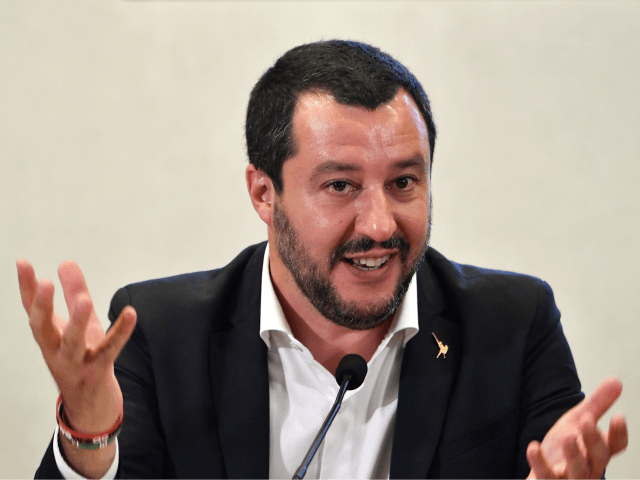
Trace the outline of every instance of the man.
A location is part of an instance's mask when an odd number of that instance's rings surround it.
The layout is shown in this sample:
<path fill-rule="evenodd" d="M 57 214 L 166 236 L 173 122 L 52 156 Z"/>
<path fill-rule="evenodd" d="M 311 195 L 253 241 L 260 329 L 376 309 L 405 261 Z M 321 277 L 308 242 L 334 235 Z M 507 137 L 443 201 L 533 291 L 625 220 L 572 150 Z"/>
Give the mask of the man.
<path fill-rule="evenodd" d="M 449 261 L 428 246 L 431 220 L 430 174 L 436 135 L 427 95 L 412 74 L 392 58 L 367 44 L 333 41 L 303 45 L 288 52 L 256 83 L 248 106 L 246 132 L 250 164 L 245 171 L 249 195 L 268 232 L 268 243 L 249 247 L 224 269 L 129 285 L 115 294 L 109 314 L 113 326 L 106 335 L 102 332 L 80 270 L 73 262 L 62 263 L 59 273 L 71 317 L 68 324 L 52 312 L 53 286 L 46 280 L 37 283 L 32 267 L 23 259 L 18 262 L 21 293 L 35 337 L 61 392 L 59 427 L 37 473 L 44 478 L 77 471 L 87 476 L 182 477 L 290 477 L 304 456 L 338 390 L 332 375 L 343 355 L 356 352 L 368 362 L 369 372 L 362 387 L 350 393 L 309 470 L 308 477 L 601 477 L 611 456 L 627 447 L 625 418 L 616 415 L 605 433 L 598 432 L 596 422 L 622 392 L 619 380 L 608 379 L 585 401 L 549 286 L 531 277 L 464 266 Z M 117 443 L 114 439 L 124 409 L 122 432 Z M 105 448 L 90 449 L 92 437 Z"/>

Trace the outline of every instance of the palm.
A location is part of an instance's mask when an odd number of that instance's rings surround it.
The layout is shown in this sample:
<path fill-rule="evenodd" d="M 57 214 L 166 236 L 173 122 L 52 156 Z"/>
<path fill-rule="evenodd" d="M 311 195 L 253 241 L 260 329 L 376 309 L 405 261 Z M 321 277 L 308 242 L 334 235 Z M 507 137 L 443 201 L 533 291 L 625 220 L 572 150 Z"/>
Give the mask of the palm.
<path fill-rule="evenodd" d="M 74 262 L 64 262 L 58 270 L 70 316 L 69 322 L 53 311 L 53 285 L 46 279 L 38 283 L 31 265 L 25 260 L 18 260 L 18 269 L 20 288 L 24 308 L 28 313 L 33 334 L 41 349 L 44 358 L 64 398 L 65 411 L 76 425 L 87 431 L 97 431 L 114 423 L 115 417 L 122 407 L 122 394 L 113 372 L 113 362 L 129 337 L 135 324 L 135 312 L 130 306 L 124 310 L 113 328 L 105 335 L 94 309 L 82 272 Z"/>
<path fill-rule="evenodd" d="M 45 360 L 57 383 L 62 391 L 66 390 L 67 384 L 73 384 L 80 383 L 89 387 L 101 380 L 104 373 L 96 361 L 94 354 L 102 342 L 105 337 L 105 333 L 94 311 L 89 318 L 84 336 L 84 353 L 81 362 L 76 363 L 75 359 L 71 359 L 65 353 L 60 342 L 57 349 L 49 355 L 45 355 Z M 54 327 L 58 333 L 59 338 L 63 338 L 69 323 L 62 317 L 54 312 L 53 317 Z M 68 375 L 73 371 L 73 376 Z"/>
<path fill-rule="evenodd" d="M 597 429 L 597 423 L 600 418 L 611 406 L 621 394 L 622 385 L 618 379 L 612 377 L 606 380 L 588 397 L 575 407 L 563 415 L 549 431 L 541 444 L 532 441 L 527 450 L 527 457 L 532 468 L 530 477 L 541 478 L 601 478 L 611 457 L 625 449 L 627 444 L 627 427 L 623 416 L 617 415 L 612 418 L 608 431 L 603 434 Z"/>

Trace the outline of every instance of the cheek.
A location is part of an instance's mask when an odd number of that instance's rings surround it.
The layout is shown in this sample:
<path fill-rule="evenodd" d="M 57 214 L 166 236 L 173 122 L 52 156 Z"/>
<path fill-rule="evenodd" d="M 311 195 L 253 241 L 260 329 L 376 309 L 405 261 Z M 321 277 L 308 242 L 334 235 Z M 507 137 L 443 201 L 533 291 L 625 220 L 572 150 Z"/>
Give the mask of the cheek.
<path fill-rule="evenodd" d="M 425 203 L 421 202 L 419 204 L 413 205 L 411 209 L 398 216 L 398 222 L 401 226 L 401 229 L 411 242 L 422 241 L 426 238 L 428 227 L 430 211 L 428 202 Z"/>
<path fill-rule="evenodd" d="M 324 215 L 319 212 L 311 216 L 309 223 L 315 231 L 315 235 L 330 235 L 332 230 L 336 227 L 336 219 L 331 215 Z"/>
<path fill-rule="evenodd" d="M 341 236 L 345 233 L 341 231 L 349 224 L 350 210 L 348 207 L 339 207 L 320 201 L 312 197 L 301 200 L 300 205 L 301 209 L 304 213 L 305 224 L 309 230 L 314 230 L 314 232 L 309 232 L 310 235 L 315 235 L 315 240 L 322 242 L 323 240 L 336 235 Z M 322 234 L 322 238 L 317 236 Z"/>
<path fill-rule="evenodd" d="M 308 252 L 318 260 L 327 258 L 341 244 L 348 240 L 353 231 L 349 226 L 354 224 L 351 220 L 349 208 L 329 208 L 321 203 L 315 203 L 307 200 L 299 204 L 304 210 L 304 214 L 298 227 L 298 232 L 306 246 Z"/>

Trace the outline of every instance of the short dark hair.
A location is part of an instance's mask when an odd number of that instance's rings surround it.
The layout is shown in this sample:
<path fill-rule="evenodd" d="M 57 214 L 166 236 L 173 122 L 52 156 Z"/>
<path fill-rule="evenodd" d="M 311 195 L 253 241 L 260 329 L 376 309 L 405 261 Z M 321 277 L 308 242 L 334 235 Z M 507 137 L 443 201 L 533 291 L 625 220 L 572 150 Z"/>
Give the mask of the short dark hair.
<path fill-rule="evenodd" d="M 389 55 L 370 45 L 353 41 L 331 40 L 301 45 L 290 50 L 278 59 L 275 64 L 264 73 L 252 90 L 247 109 L 245 132 L 249 162 L 267 174 L 273 183 L 276 193 L 280 194 L 283 188 L 282 169 L 284 161 L 296 154 L 296 147 L 292 134 L 293 117 L 297 101 L 301 94 L 311 91 L 330 93 L 341 104 L 362 106 L 371 110 L 392 100 L 400 88 L 404 88 L 412 97 L 423 117 L 427 127 L 432 161 L 436 137 L 436 131 L 428 98 L 419 82 L 409 70 Z"/>

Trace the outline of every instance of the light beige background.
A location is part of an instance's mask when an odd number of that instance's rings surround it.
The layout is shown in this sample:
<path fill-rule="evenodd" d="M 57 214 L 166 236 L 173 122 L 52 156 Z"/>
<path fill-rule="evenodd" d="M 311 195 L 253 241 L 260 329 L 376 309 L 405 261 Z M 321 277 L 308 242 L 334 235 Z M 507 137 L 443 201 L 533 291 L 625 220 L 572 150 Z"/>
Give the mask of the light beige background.
<path fill-rule="evenodd" d="M 249 203 L 242 176 L 246 163 L 243 135 L 244 110 L 250 89 L 261 73 L 285 50 L 304 42 L 335 37 L 358 39 L 378 45 L 411 67 L 430 95 L 439 131 L 433 175 L 435 211 L 433 246 L 455 261 L 534 274 L 552 285 L 586 393 L 611 373 L 623 379 L 625 390 L 615 409 L 626 412 L 631 429 L 631 448 L 608 469 L 608 477 L 639 477 L 637 434 L 640 430 L 638 360 L 640 321 L 639 246 L 640 2 L 634 1 L 334 1 L 241 1 L 3 0 L 0 4 L 0 338 L 0 476 L 32 477 L 53 431 L 56 390 L 33 339 L 19 299 L 14 262 L 21 255 L 33 261 L 38 275 L 56 279 L 56 264 L 71 257 L 84 268 L 97 310 L 105 321 L 110 297 L 120 285 L 139 280 L 222 266 L 247 245 L 265 239 L 265 229 Z M 59 294 L 56 308 L 66 312 Z"/>

